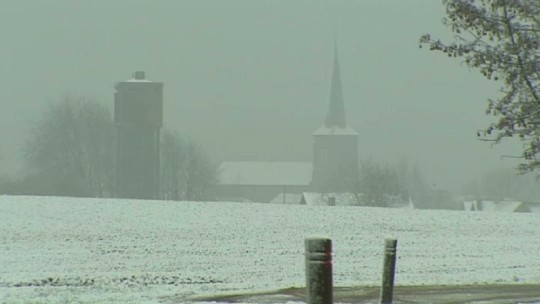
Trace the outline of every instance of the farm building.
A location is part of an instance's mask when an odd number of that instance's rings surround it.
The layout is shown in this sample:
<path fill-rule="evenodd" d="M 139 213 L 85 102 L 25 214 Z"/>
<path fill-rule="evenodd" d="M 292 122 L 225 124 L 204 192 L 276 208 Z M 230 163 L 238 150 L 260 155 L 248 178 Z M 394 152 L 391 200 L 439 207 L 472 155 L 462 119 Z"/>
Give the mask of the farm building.
<path fill-rule="evenodd" d="M 304 192 L 344 192 L 351 179 L 355 180 L 356 171 L 350 168 L 358 168 L 358 133 L 346 124 L 345 113 L 337 48 L 337 45 L 334 52 L 332 76 L 330 88 L 329 108 L 323 125 L 312 134 L 314 139 L 312 162 L 283 162 L 279 161 L 265 162 L 223 162 L 220 167 L 221 176 L 218 191 L 218 199 L 223 200 L 261 202 L 267 203 L 274 201 L 288 202 Z"/>

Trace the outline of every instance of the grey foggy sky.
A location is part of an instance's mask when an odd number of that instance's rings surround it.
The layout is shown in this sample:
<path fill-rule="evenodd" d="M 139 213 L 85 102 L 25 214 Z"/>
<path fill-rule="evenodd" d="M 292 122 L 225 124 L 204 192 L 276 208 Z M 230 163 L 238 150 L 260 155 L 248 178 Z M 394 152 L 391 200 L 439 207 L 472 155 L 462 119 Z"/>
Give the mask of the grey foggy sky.
<path fill-rule="evenodd" d="M 476 130 L 484 127 L 494 118 L 485 116 L 486 98 L 496 96 L 497 85 L 485 80 L 475 72 L 470 72 L 456 60 L 418 48 L 418 37 L 426 31 L 447 38 L 448 30 L 441 25 L 444 9 L 439 0 L 286 1 L 238 0 L 219 1 L 141 0 L 43 1 L 0 0 L 2 7 L 0 11 L 0 140 L 0 168 L 7 172 L 17 169 L 16 157 L 31 122 L 36 120 L 46 104 L 68 94 L 92 97 L 112 107 L 115 82 L 129 79 L 134 70 L 145 70 L 149 79 L 164 82 L 165 124 L 198 142 L 217 160 L 311 160 L 312 132 L 323 123 L 328 104 L 334 38 L 337 31 L 347 122 L 360 133 L 360 157 L 387 160 L 407 158 L 410 163 L 419 162 L 426 176 L 441 187 L 454 187 L 487 170 L 515 165 L 509 160 L 501 160 L 500 155 L 519 153 L 519 143 L 492 148 L 475 137 Z"/>

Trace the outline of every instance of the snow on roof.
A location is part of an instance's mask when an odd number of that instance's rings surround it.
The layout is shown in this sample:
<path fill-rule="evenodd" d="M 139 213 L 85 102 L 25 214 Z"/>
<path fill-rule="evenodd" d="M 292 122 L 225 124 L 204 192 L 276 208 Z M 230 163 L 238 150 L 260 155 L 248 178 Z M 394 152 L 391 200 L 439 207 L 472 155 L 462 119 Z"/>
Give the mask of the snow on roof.
<path fill-rule="evenodd" d="M 335 126 L 330 127 L 322 126 L 313 133 L 313 135 L 342 135 L 357 136 L 358 132 L 353 129 L 354 128 L 348 127 L 342 128 Z"/>
<path fill-rule="evenodd" d="M 139 82 L 148 83 L 152 82 L 152 81 L 145 79 L 130 79 L 123 82 Z"/>
<path fill-rule="evenodd" d="M 523 203 L 519 201 L 502 201 L 498 202 L 486 201 L 487 202 L 482 202 L 482 209 L 487 211 L 502 212 L 514 212 L 518 210 L 518 209 Z"/>
<path fill-rule="evenodd" d="M 512 201 L 506 200 L 502 201 L 480 200 L 476 200 L 472 201 L 464 201 L 464 207 L 465 211 L 475 211 L 498 212 L 516 212 L 520 210 L 529 210 L 530 208 L 529 206 L 525 206 L 524 202 L 518 201 Z"/>
<path fill-rule="evenodd" d="M 467 211 L 474 211 L 475 209 L 475 201 L 465 201 L 463 202 L 464 204 L 464 210 Z"/>
<path fill-rule="evenodd" d="M 225 185 L 309 185 L 312 177 L 312 164 L 307 162 L 223 162 L 220 167 L 221 171 L 220 184 Z"/>
<path fill-rule="evenodd" d="M 394 207 L 398 208 L 409 209 L 414 210 L 415 208 L 414 203 L 410 197 L 409 200 L 406 202 L 400 205 L 397 205 Z"/>

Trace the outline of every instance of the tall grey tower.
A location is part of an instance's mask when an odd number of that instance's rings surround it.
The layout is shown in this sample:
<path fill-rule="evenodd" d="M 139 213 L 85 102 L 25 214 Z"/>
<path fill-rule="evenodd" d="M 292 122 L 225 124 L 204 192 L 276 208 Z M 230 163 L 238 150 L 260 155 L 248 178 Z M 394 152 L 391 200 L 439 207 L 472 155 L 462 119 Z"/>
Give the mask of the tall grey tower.
<path fill-rule="evenodd" d="M 313 134 L 314 138 L 313 155 L 313 172 L 311 184 L 315 191 L 326 192 L 330 192 L 347 191 L 353 188 L 357 179 L 358 161 L 358 133 L 346 124 L 345 110 L 343 98 L 341 79 L 337 47 L 337 42 L 334 49 L 333 68 L 330 89 L 329 107 L 327 115 L 323 126 L 316 130 Z"/>
<path fill-rule="evenodd" d="M 114 108 L 114 116 L 117 133 L 117 174 L 116 197 L 126 198 L 153 199 L 158 198 L 159 180 L 159 163 L 160 131 L 162 126 L 163 108 L 163 83 L 146 80 L 144 72 L 135 72 L 132 79 L 118 83 L 115 87 Z"/>

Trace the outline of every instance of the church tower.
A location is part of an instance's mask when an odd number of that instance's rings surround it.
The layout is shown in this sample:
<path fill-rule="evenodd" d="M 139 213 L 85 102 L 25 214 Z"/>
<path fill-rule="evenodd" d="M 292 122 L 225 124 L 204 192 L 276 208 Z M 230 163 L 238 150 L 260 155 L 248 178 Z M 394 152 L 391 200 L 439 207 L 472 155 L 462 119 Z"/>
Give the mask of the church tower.
<path fill-rule="evenodd" d="M 342 89 L 337 47 L 337 42 L 334 49 L 333 67 L 330 91 L 329 106 L 324 125 L 318 129 L 313 134 L 314 139 L 313 152 L 313 169 L 311 185 L 314 190 L 320 192 L 335 192 L 350 191 L 354 186 L 357 179 L 358 163 L 358 133 L 346 124 L 346 120 Z"/>

